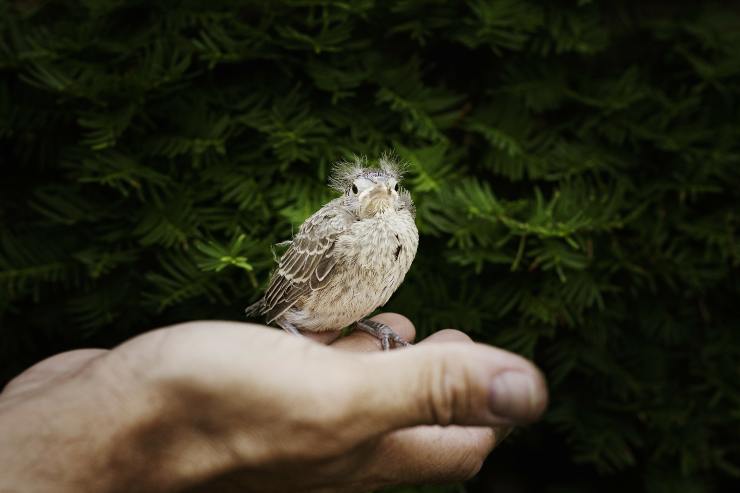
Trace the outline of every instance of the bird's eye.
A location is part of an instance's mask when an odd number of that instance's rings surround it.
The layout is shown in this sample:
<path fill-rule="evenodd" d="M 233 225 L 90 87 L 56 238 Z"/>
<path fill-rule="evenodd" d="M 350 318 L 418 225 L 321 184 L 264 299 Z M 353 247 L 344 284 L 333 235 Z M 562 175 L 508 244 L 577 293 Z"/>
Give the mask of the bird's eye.
<path fill-rule="evenodd" d="M 354 194 L 357 194 L 358 193 L 358 189 L 356 185 L 357 184 L 353 184 L 351 189 Z"/>
<path fill-rule="evenodd" d="M 399 190 L 399 185 L 397 182 L 394 187 L 394 189 L 397 193 Z"/>

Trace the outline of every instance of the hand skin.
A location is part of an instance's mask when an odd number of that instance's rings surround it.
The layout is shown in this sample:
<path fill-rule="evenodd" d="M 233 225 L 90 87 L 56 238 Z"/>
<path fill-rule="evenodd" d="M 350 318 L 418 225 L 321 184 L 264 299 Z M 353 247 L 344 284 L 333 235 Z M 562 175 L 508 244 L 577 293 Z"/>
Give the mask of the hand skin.
<path fill-rule="evenodd" d="M 443 330 L 411 347 L 381 353 L 374 338 L 358 331 L 327 346 L 270 328 L 244 323 L 207 321 L 187 323 L 149 332 L 110 350 L 79 350 L 60 354 L 39 363 L 11 381 L 0 395 L 0 492 L 174 492 L 178 491 L 339 492 L 367 491 L 389 485 L 462 480 L 475 476 L 486 456 L 514 424 L 531 422 L 539 417 L 547 405 L 545 380 L 531 363 L 511 353 L 471 342 L 461 331 Z M 415 337 L 412 323 L 400 315 L 383 314 L 376 317 L 409 341 Z M 325 344 L 333 336 L 321 336 Z"/>

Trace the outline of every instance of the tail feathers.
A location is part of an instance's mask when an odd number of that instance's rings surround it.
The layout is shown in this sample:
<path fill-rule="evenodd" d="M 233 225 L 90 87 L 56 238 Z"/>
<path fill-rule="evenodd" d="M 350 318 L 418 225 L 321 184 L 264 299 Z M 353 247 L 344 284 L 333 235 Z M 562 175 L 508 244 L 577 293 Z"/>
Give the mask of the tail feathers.
<path fill-rule="evenodd" d="M 255 318 L 260 316 L 264 314 L 264 301 L 265 300 L 261 299 L 256 302 L 245 309 L 245 316 L 248 318 Z"/>

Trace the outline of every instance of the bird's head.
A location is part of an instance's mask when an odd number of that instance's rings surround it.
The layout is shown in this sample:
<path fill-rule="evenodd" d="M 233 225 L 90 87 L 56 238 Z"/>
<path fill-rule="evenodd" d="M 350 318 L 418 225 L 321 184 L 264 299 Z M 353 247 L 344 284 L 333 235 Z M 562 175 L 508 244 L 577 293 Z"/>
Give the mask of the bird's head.
<path fill-rule="evenodd" d="M 414 210 L 410 195 L 400 184 L 402 173 L 401 165 L 389 155 L 383 155 L 379 160 L 379 168 L 368 167 L 366 159 L 362 158 L 356 158 L 350 162 L 342 162 L 335 166 L 331 181 L 333 187 L 344 194 L 343 203 L 360 219 L 367 219 L 386 212 L 407 209 L 413 214 Z"/>

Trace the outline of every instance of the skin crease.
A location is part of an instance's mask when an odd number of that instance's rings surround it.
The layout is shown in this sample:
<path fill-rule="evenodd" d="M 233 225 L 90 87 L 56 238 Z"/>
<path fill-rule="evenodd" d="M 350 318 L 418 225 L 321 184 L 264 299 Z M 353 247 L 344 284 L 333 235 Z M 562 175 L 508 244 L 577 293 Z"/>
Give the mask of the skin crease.
<path fill-rule="evenodd" d="M 336 334 L 311 335 L 329 347 L 262 326 L 229 322 L 192 322 L 147 333 L 111 350 L 79 350 L 54 356 L 32 367 L 9 383 L 0 396 L 0 463 L 4 464 L 0 482 L 1 492 L 270 491 L 343 492 L 367 491 L 389 485 L 461 480 L 475 475 L 486 456 L 514 424 L 537 420 L 547 405 L 547 391 L 541 374 L 531 363 L 511 353 L 471 342 L 461 331 L 443 330 L 411 347 L 382 353 L 377 339 L 360 331 L 335 341 Z M 376 317 L 409 341 L 415 337 L 412 323 L 400 315 L 383 314 Z M 491 384 L 504 379 L 509 393 Z"/>

